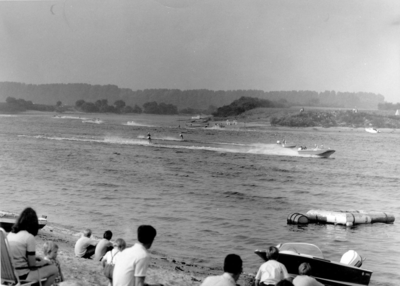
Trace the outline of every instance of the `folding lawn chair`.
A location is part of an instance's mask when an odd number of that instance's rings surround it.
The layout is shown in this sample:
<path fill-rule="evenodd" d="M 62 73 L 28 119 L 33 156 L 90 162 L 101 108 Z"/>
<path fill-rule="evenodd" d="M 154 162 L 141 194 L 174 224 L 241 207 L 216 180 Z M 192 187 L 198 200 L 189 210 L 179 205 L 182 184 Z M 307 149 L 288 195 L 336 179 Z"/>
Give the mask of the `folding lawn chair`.
<path fill-rule="evenodd" d="M 1 274 L 1 286 L 5 285 L 10 286 L 19 286 L 34 285 L 38 285 L 42 286 L 42 282 L 47 279 L 42 279 L 38 281 L 20 281 L 18 276 L 15 270 L 16 268 L 14 267 L 12 258 L 10 254 L 8 241 L 4 229 L 0 228 L 0 242 L 1 246 L 0 250 L 1 262 L 0 268 Z"/>

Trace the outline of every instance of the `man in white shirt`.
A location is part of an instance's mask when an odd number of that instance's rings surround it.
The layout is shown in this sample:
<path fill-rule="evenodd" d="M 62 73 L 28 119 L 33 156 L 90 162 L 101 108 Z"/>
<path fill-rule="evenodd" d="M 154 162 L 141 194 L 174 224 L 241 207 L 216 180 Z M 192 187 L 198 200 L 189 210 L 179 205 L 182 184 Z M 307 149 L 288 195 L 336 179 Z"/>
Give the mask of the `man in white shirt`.
<path fill-rule="evenodd" d="M 83 233 L 83 235 L 78 240 L 75 245 L 75 256 L 90 259 L 93 254 L 95 253 L 95 249 L 98 242 L 97 240 L 90 239 L 92 232 L 90 229 L 86 229 Z"/>
<path fill-rule="evenodd" d="M 150 260 L 150 255 L 148 251 L 151 247 L 156 235 L 156 231 L 155 228 L 149 225 L 140 225 L 137 231 L 138 242 L 133 246 L 122 251 L 116 260 L 115 263 L 113 275 L 113 286 L 162 286 L 162 284 L 157 284 L 153 285 L 145 284 L 145 279 Z"/>
<path fill-rule="evenodd" d="M 272 246 L 268 248 L 267 257 L 267 262 L 263 263 L 260 267 L 255 278 L 255 286 L 274 286 L 280 281 L 284 279 L 288 279 L 290 277 L 285 266 L 281 263 L 277 261 L 279 255 L 279 251 L 276 247 Z"/>
<path fill-rule="evenodd" d="M 225 257 L 224 263 L 224 273 L 219 276 L 210 276 L 205 279 L 201 285 L 202 286 L 236 286 L 236 282 L 239 278 L 242 272 L 242 267 L 243 263 L 241 257 L 235 254 L 230 254 Z"/>

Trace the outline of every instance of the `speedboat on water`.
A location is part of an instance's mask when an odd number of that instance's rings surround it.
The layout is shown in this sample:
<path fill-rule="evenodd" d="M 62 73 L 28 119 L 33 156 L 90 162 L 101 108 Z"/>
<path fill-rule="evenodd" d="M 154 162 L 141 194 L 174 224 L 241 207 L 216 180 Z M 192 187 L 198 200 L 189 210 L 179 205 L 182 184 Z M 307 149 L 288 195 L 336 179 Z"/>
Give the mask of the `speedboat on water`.
<path fill-rule="evenodd" d="M 365 131 L 371 133 L 380 133 L 378 132 L 380 131 L 375 128 L 365 128 Z"/>
<path fill-rule="evenodd" d="M 335 150 L 329 149 L 321 148 L 317 146 L 317 147 L 309 149 L 308 149 L 305 147 L 299 147 L 298 150 L 298 154 L 307 156 L 316 157 L 327 158 L 335 152 Z"/>
<path fill-rule="evenodd" d="M 0 227 L 4 229 L 7 232 L 11 231 L 12 226 L 13 226 L 16 221 L 18 217 L 18 215 L 13 213 L 8 212 L 0 211 Z M 40 216 L 42 217 L 38 217 L 39 227 L 39 228 L 43 228 L 47 223 L 47 216 Z"/>
<path fill-rule="evenodd" d="M 306 262 L 310 264 L 312 271 L 312 276 L 321 283 L 327 286 L 356 286 L 369 285 L 370 280 L 372 275 L 372 271 L 361 268 L 362 263 L 362 259 L 357 252 L 350 250 L 343 255 L 340 262 L 336 262 L 325 259 L 321 251 L 316 245 L 305 243 L 282 243 L 277 246 L 279 253 L 278 261 L 284 264 L 290 276 L 294 278 L 298 273 L 299 264 Z M 260 256 L 263 260 L 267 261 L 266 252 L 265 250 L 256 250 L 255 253 Z"/>

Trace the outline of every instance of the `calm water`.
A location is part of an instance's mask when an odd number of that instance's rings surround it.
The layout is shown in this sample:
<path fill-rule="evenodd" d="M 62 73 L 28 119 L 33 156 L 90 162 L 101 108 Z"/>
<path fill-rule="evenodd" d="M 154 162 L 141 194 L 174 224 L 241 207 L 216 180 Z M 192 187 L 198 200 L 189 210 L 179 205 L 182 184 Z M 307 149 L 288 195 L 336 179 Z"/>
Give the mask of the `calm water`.
<path fill-rule="evenodd" d="M 97 115 L 103 122 L 99 124 L 84 122 L 76 114 L 54 119 L 49 113 L 0 116 L 1 209 L 19 213 L 25 206 L 32 206 L 40 214 L 47 214 L 50 222 L 78 231 L 90 227 L 99 238 L 106 229 L 112 229 L 115 238 L 122 237 L 129 243 L 134 242 L 137 225 L 152 224 L 159 231 L 153 249 L 154 253 L 193 263 L 220 267 L 226 254 L 234 252 L 242 256 L 245 263 L 245 272 L 256 272 L 261 260 L 253 253 L 255 249 L 290 241 L 314 243 L 320 247 L 328 259 L 339 260 L 342 254 L 350 249 L 356 250 L 365 260 L 362 267 L 374 271 L 370 285 L 397 285 L 400 280 L 400 228 L 398 223 L 365 225 L 348 228 L 342 226 L 326 225 L 291 226 L 286 224 L 287 215 L 296 212 L 306 213 L 310 209 L 383 211 L 392 214 L 398 219 L 400 211 L 400 153 L 399 148 L 400 132 L 374 134 L 352 130 L 341 132 L 296 129 L 290 130 L 267 129 L 248 126 L 235 130 L 177 129 L 185 124 L 178 117 Z M 279 147 L 274 143 L 283 137 L 290 143 L 309 146 L 320 143 L 337 151 L 328 159 L 299 157 L 295 151 Z M 152 133 L 153 145 L 143 139 L 148 132 Z M 179 142 L 179 132 L 184 132 L 185 142 Z"/>

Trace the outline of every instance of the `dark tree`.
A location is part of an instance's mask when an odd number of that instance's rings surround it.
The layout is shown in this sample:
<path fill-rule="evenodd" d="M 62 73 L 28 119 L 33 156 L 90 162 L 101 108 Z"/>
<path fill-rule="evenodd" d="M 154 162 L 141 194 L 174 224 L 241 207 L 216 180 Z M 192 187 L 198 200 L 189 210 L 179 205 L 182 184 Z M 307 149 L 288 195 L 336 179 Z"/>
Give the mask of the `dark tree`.
<path fill-rule="evenodd" d="M 81 99 L 81 100 L 76 101 L 75 106 L 79 108 L 80 107 L 85 103 L 85 101 Z"/>
<path fill-rule="evenodd" d="M 115 108 L 119 110 L 123 108 L 126 104 L 123 100 L 116 100 L 114 104 Z"/>

